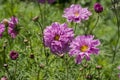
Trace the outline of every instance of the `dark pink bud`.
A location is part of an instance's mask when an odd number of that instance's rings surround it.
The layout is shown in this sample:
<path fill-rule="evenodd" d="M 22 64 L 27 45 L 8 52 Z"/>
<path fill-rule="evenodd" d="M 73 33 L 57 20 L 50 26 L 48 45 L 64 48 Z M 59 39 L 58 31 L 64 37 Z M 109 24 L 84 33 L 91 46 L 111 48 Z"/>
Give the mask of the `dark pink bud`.
<path fill-rule="evenodd" d="M 18 57 L 18 53 L 15 51 L 11 51 L 10 53 L 10 57 L 12 60 L 16 60 Z"/>
<path fill-rule="evenodd" d="M 103 10 L 103 6 L 99 3 L 95 3 L 94 8 L 95 12 L 97 13 L 101 13 Z"/>

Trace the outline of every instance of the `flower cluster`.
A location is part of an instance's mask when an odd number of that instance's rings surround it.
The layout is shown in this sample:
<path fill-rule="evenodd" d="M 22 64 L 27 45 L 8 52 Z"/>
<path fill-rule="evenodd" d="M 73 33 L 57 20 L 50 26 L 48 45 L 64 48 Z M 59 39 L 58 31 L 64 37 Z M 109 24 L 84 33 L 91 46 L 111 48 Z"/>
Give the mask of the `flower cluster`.
<path fill-rule="evenodd" d="M 77 36 L 74 40 L 74 35 L 73 30 L 72 28 L 68 28 L 67 25 L 68 24 L 63 23 L 65 24 L 60 24 L 57 22 L 56 22 L 54 23 L 50 26 L 47 27 L 44 31 L 44 42 L 45 46 L 50 48 L 51 52 L 55 54 L 63 54 L 67 52 L 68 52 L 70 56 L 74 56 L 76 57 L 75 62 L 78 64 L 80 64 L 83 59 L 86 58 L 86 60 L 90 60 L 90 55 L 93 54 L 98 54 L 99 52 L 99 48 L 96 47 L 100 45 L 100 41 L 98 39 L 94 39 L 94 36 L 92 35 L 81 35 Z M 78 23 L 79 23 L 83 20 L 88 20 L 90 15 L 92 15 L 92 13 L 87 9 L 89 8 L 83 8 L 79 5 L 77 5 L 79 4 L 75 5 L 74 4 L 70 6 L 70 8 L 65 9 L 63 17 L 68 18 L 66 19 L 70 22 L 72 21 Z"/>
<path fill-rule="evenodd" d="M 88 17 L 92 15 L 92 13 L 87 9 L 89 8 L 83 8 L 79 5 L 74 5 L 74 4 L 69 7 L 71 8 L 67 8 L 65 9 L 63 17 L 67 18 L 67 21 L 71 22 L 72 21 L 78 23 L 84 20 L 88 20 L 90 18 Z"/>
<path fill-rule="evenodd" d="M 18 33 L 17 29 L 18 19 L 16 17 L 12 16 L 10 20 L 8 20 L 4 19 L 0 24 L 0 39 L 2 37 L 3 33 L 7 27 L 8 33 L 12 38 L 15 38 L 16 37 Z"/>

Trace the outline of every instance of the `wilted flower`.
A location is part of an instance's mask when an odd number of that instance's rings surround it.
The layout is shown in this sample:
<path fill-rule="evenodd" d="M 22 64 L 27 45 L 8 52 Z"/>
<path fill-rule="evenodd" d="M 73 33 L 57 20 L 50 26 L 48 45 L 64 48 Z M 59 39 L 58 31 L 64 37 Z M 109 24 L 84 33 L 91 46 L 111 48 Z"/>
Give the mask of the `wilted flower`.
<path fill-rule="evenodd" d="M 63 17 L 67 18 L 67 19 L 70 23 L 72 21 L 78 23 L 82 21 L 83 20 L 88 20 L 90 15 L 92 15 L 92 13 L 87 9 L 89 8 L 83 8 L 79 5 L 77 5 L 79 4 L 75 5 L 74 4 L 69 7 L 71 8 L 67 8 L 64 10 L 64 14 Z"/>
<path fill-rule="evenodd" d="M 54 0 L 38 0 L 38 2 L 42 3 L 46 3 L 46 2 L 50 4 L 54 3 L 56 1 Z"/>
<path fill-rule="evenodd" d="M 12 16 L 9 22 L 8 29 L 8 35 L 9 33 L 11 37 L 14 38 L 16 37 L 18 33 L 17 28 L 17 26 L 16 26 L 18 23 L 18 19 L 17 18 L 13 16 L 13 18 Z"/>
<path fill-rule="evenodd" d="M 90 54 L 98 54 L 99 50 L 99 48 L 95 48 L 100 45 L 100 41 L 96 39 L 97 40 L 93 40 L 94 36 L 90 35 L 84 35 L 82 36 L 78 36 L 74 39 L 70 45 L 70 49 L 71 48 L 69 52 L 70 57 L 71 56 L 75 56 L 76 58 L 75 62 L 78 64 L 81 63 L 82 60 L 85 56 L 86 60 L 90 60 Z"/>
<path fill-rule="evenodd" d="M 66 23 L 62 24 L 60 24 L 56 22 L 54 23 L 52 23 L 52 25 L 47 27 L 44 31 L 44 43 L 46 47 L 49 47 L 52 52 L 56 54 L 62 54 L 68 51 L 69 47 L 68 47 L 70 42 L 71 42 L 74 36 L 73 29 L 72 28 L 68 28 L 67 24 Z"/>
<path fill-rule="evenodd" d="M 5 30 L 5 25 L 1 23 L 0 24 L 0 38 L 1 38 L 3 33 Z"/>
<path fill-rule="evenodd" d="M 12 60 L 16 60 L 18 57 L 18 53 L 15 51 L 11 51 L 10 53 L 10 57 Z"/>
<path fill-rule="evenodd" d="M 96 12 L 97 13 L 101 13 L 103 10 L 103 6 L 99 3 L 95 3 L 94 8 L 94 9 Z"/>

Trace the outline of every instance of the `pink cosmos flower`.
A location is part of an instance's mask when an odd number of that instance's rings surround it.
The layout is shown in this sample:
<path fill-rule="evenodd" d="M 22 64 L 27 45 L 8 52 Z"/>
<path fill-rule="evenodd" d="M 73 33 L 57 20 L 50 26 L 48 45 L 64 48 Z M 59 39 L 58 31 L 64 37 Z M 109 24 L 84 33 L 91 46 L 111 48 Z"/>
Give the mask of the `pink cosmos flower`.
<path fill-rule="evenodd" d="M 69 7 L 71 8 L 67 8 L 64 10 L 64 14 L 63 17 L 67 18 L 67 21 L 70 22 L 72 21 L 78 23 L 82 21 L 83 20 L 87 20 L 90 18 L 88 17 L 92 15 L 92 13 L 87 9 L 89 8 L 82 8 L 79 4 L 75 5 L 74 4 Z"/>
<path fill-rule="evenodd" d="M 49 47 L 52 52 L 56 54 L 63 54 L 68 51 L 69 47 L 69 44 L 72 40 L 74 36 L 74 33 L 72 28 L 68 28 L 67 24 L 63 23 L 65 24 L 61 24 L 57 22 L 53 23 L 52 24 L 52 25 L 47 27 L 44 31 L 44 43 L 46 47 Z"/>
<path fill-rule="evenodd" d="M 18 26 L 16 26 L 18 23 L 18 19 L 17 18 L 13 16 L 13 18 L 12 16 L 9 22 L 8 29 L 8 34 L 13 38 L 15 38 L 17 36 L 18 32 L 16 29 L 18 29 L 16 27 Z"/>
<path fill-rule="evenodd" d="M 100 45 L 100 41 L 98 39 L 94 40 L 93 38 L 95 37 L 91 35 L 84 35 L 82 36 L 78 36 L 74 39 L 70 45 L 70 49 L 69 54 L 71 56 L 75 56 L 76 58 L 75 62 L 78 64 L 80 64 L 83 58 L 84 58 L 85 56 L 86 60 L 90 60 L 90 55 L 93 54 L 98 54 L 99 50 L 99 48 L 95 48 Z"/>
<path fill-rule="evenodd" d="M 1 38 L 3 33 L 5 30 L 5 25 L 1 23 L 0 24 L 0 38 Z"/>

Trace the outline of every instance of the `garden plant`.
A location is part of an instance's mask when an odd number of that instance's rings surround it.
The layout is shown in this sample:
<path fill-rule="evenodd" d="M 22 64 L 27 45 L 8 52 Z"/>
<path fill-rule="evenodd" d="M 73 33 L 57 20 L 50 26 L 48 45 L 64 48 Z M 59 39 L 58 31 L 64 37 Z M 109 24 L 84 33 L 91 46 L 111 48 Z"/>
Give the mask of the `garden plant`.
<path fill-rule="evenodd" d="M 0 0 L 0 79 L 3 80 L 120 80 L 120 0 Z"/>

